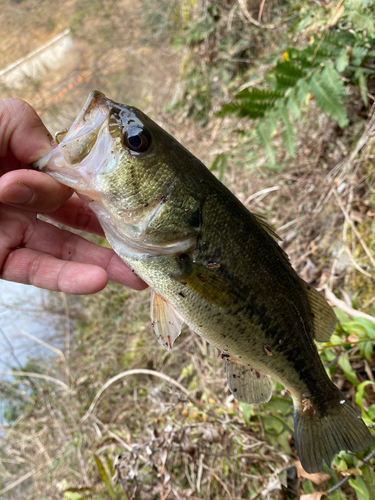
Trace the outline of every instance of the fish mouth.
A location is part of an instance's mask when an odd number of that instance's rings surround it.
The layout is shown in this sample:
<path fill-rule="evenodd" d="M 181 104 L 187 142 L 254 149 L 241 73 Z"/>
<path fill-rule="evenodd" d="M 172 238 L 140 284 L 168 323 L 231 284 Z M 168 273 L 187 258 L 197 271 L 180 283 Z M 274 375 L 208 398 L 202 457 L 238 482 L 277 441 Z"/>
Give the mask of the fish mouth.
<path fill-rule="evenodd" d="M 102 92 L 95 90 L 90 93 L 82 109 L 58 146 L 43 158 L 33 163 L 32 167 L 48 173 L 55 178 L 79 191 L 87 191 L 93 176 L 105 170 L 110 170 L 111 162 L 116 160 L 112 146 L 113 140 L 108 131 L 108 126 L 110 111 L 110 102 Z"/>

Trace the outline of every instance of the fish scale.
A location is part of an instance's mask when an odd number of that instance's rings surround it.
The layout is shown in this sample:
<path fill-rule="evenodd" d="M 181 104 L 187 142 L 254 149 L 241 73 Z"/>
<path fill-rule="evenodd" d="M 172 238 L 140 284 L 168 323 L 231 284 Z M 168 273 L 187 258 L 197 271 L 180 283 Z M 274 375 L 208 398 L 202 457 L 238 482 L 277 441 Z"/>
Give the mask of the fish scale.
<path fill-rule="evenodd" d="M 147 116 L 135 108 L 113 102 L 97 90 L 90 94 L 81 112 L 57 148 L 34 165 L 75 190 L 96 214 L 113 249 L 151 288 L 151 319 L 159 343 L 170 351 L 184 322 L 222 352 L 229 389 L 238 400 L 251 404 L 267 402 L 272 394 L 271 376 L 285 386 L 293 398 L 296 445 L 302 465 L 308 473 L 321 471 L 324 459 L 329 466 L 335 454 L 342 449 L 358 452 L 372 446 L 373 439 L 365 424 L 348 400 L 330 380 L 320 359 L 314 340 L 327 342 L 335 327 L 336 317 L 324 298 L 297 275 L 277 241 L 277 236 L 264 219 L 253 214 L 195 157 Z"/>

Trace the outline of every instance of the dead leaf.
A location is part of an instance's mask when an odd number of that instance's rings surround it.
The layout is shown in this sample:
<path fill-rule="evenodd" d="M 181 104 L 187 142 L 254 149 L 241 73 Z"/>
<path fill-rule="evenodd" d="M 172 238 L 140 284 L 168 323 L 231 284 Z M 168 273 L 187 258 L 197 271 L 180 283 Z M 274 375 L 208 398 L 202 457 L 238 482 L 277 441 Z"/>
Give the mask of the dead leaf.
<path fill-rule="evenodd" d="M 359 337 L 358 336 L 354 334 L 350 334 L 347 338 L 347 340 L 351 343 L 357 343 L 359 341 Z"/>
<path fill-rule="evenodd" d="M 323 472 L 310 474 L 305 471 L 302 466 L 300 461 L 296 461 L 295 466 L 297 471 L 297 475 L 299 478 L 303 478 L 311 480 L 314 484 L 319 485 L 320 485 L 326 482 L 330 479 L 330 475 L 326 473 Z M 303 500 L 318 500 L 321 498 L 319 497 L 311 497 L 310 499 L 308 498 L 303 498 Z"/>
<path fill-rule="evenodd" d="M 300 496 L 300 500 L 320 500 L 324 494 L 325 496 L 326 494 L 325 492 L 315 492 L 311 494 L 304 494 Z"/>

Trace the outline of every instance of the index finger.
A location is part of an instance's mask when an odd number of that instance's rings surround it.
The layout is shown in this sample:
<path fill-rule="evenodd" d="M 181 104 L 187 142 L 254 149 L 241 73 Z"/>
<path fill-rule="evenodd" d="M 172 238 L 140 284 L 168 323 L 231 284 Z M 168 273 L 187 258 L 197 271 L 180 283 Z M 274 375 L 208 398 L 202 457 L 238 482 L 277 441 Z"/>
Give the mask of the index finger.
<path fill-rule="evenodd" d="M 0 157 L 6 156 L 9 151 L 22 163 L 29 164 L 41 158 L 47 154 L 52 150 L 52 137 L 35 111 L 29 104 L 20 99 L 9 98 L 0 100 Z"/>

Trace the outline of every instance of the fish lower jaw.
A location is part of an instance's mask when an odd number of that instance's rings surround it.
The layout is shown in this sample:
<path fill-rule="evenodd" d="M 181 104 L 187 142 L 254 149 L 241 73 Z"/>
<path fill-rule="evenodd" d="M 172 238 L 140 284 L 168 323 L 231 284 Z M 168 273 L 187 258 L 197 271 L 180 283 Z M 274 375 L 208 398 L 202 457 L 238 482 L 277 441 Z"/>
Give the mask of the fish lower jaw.
<path fill-rule="evenodd" d="M 196 237 L 183 240 L 171 245 L 165 246 L 154 245 L 145 243 L 141 240 L 125 239 L 123 235 L 122 240 L 114 239 L 105 231 L 108 240 L 115 251 L 119 256 L 125 260 L 132 258 L 144 259 L 150 257 L 159 257 L 178 254 L 186 252 L 194 246 L 196 241 Z"/>

